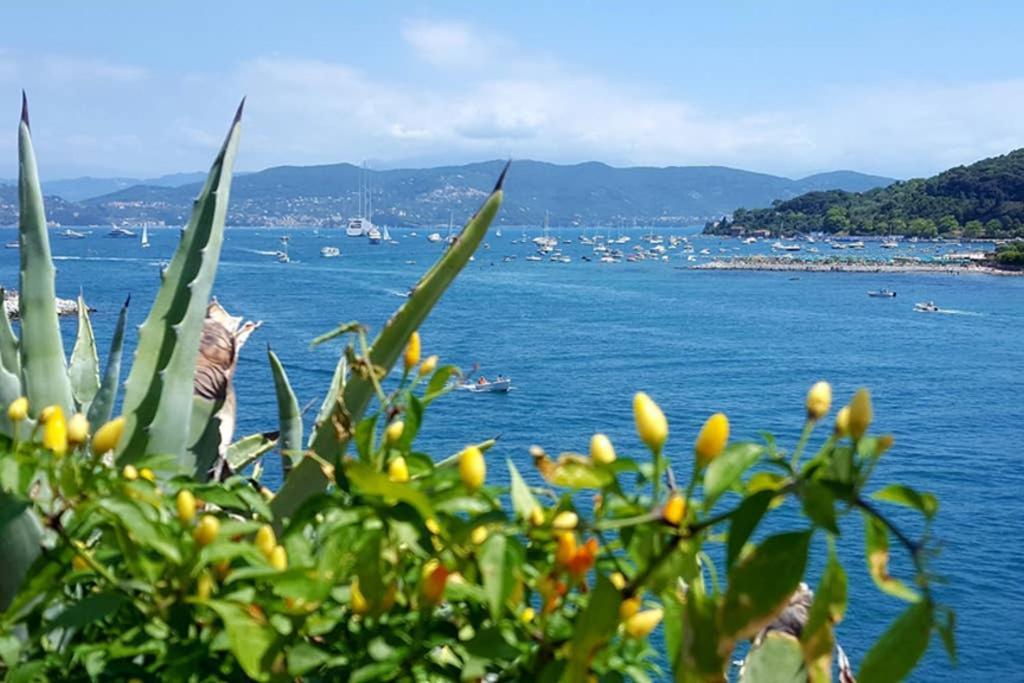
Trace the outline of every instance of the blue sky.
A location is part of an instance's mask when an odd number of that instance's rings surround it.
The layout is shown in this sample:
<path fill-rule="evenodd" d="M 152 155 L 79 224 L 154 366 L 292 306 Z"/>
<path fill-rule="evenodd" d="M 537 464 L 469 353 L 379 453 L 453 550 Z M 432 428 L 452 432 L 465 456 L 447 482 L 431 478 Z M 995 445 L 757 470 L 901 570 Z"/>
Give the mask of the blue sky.
<path fill-rule="evenodd" d="M 431 165 L 511 156 L 569 163 L 595 159 L 618 165 L 725 165 L 793 176 L 842 167 L 900 177 L 919 176 L 1024 145 L 1024 67 L 1019 38 L 1024 2 L 818 2 L 641 3 L 587 2 L 327 2 L 9 3 L 0 14 L 0 101 L 10 114 L 10 133 L 0 136 L 0 178 L 16 174 L 15 127 L 21 87 L 28 90 L 40 169 L 47 179 L 87 174 L 145 176 L 206 168 L 240 96 L 249 96 L 239 168 L 253 170 L 273 165 L 369 160 L 376 166 Z"/>

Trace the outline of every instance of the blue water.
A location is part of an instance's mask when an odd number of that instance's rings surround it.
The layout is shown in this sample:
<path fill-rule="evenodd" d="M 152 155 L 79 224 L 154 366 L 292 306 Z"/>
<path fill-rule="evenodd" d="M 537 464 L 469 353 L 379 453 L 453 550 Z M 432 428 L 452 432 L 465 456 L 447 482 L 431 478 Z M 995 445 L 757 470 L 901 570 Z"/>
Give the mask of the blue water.
<path fill-rule="evenodd" d="M 1024 278 L 985 276 L 724 272 L 693 272 L 681 251 L 670 251 L 670 262 L 556 264 L 522 260 L 533 248 L 509 243 L 520 235 L 509 228 L 467 268 L 422 329 L 424 354 L 439 353 L 444 361 L 512 377 L 516 388 L 510 395 L 454 395 L 434 405 L 421 438 L 425 449 L 442 456 L 483 438 L 502 435 L 490 458 L 492 479 L 500 480 L 508 457 L 532 478 L 527 447 L 538 442 L 550 451 L 583 450 L 593 430 L 607 431 L 621 452 L 638 452 L 629 403 L 633 391 L 645 389 L 663 406 L 671 423 L 670 453 L 675 453 L 680 477 L 688 471 L 687 451 L 702 420 L 717 409 L 729 413 L 735 438 L 754 438 L 765 428 L 791 446 L 801 426 L 804 394 L 809 384 L 824 377 L 834 384 L 837 404 L 863 384 L 873 388 L 877 429 L 894 433 L 897 444 L 877 469 L 876 482 L 898 481 L 936 493 L 942 504 L 934 531 L 943 549 L 933 568 L 946 579 L 937 595 L 958 610 L 959 668 L 951 668 L 937 638 L 913 678 L 922 682 L 1024 678 L 1017 649 L 1024 640 L 1024 590 L 1021 586 L 1024 468 L 1022 463 Z M 301 403 L 321 401 L 337 358 L 338 347 L 308 350 L 309 339 L 341 322 L 357 319 L 377 329 L 403 300 L 400 296 L 439 253 L 438 246 L 400 232 L 400 245 L 375 246 L 341 236 L 318 238 L 312 230 L 229 230 L 215 292 L 230 312 L 265 322 L 244 350 L 236 379 L 241 417 L 238 434 L 275 428 L 276 407 L 263 345 L 270 341 L 286 367 Z M 159 283 L 159 262 L 172 254 L 178 230 L 153 230 L 153 247 L 143 252 L 134 241 L 101 238 L 102 230 L 85 240 L 54 239 L 59 295 L 71 298 L 83 287 L 101 347 L 107 345 L 120 302 L 132 293 L 131 321 L 140 324 Z M 855 664 L 903 605 L 876 592 L 863 564 L 860 521 L 852 516 L 845 521 L 841 550 L 850 575 L 850 607 L 837 635 Z M 767 245 L 744 246 L 733 240 L 693 238 L 697 251 L 707 247 L 713 255 L 767 251 Z M 17 250 L 0 251 L 0 284 L 17 286 Z M 291 264 L 279 264 L 269 255 L 285 232 L 291 234 Z M 914 301 L 934 300 L 947 314 L 913 313 Z M 896 299 L 868 299 L 865 291 L 885 287 L 898 291 Z M 321 259 L 318 250 L 329 243 L 343 249 L 340 259 Z M 907 558 L 896 549 L 892 570 L 906 577 Z M 921 531 L 913 515 L 893 514 L 913 532 Z M 280 473 L 272 457 L 266 478 L 273 483 Z M 590 252 L 575 243 L 563 248 L 574 256 Z M 876 246 L 859 253 L 835 252 L 842 256 L 871 255 Z M 69 320 L 64 327 L 70 345 L 75 325 Z M 14 239 L 14 230 L 4 229 L 0 239 Z M 518 254 L 516 262 L 501 262 L 505 254 Z"/>

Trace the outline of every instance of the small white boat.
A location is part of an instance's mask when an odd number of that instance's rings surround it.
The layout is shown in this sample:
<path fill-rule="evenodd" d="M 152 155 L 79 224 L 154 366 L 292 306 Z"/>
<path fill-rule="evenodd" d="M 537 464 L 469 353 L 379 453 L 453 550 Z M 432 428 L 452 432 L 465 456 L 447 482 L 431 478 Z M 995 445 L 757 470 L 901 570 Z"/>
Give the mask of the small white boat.
<path fill-rule="evenodd" d="M 885 288 L 878 290 L 872 290 L 868 291 L 868 296 L 878 298 L 892 298 L 896 297 L 896 292 Z"/>
<path fill-rule="evenodd" d="M 135 232 L 126 228 L 119 226 L 112 226 L 112 230 L 107 233 L 107 237 L 122 238 L 133 238 L 137 235 Z"/>
<path fill-rule="evenodd" d="M 430 242 L 434 243 L 442 241 L 442 237 L 438 232 L 434 232 L 427 235 L 426 239 Z"/>
<path fill-rule="evenodd" d="M 15 240 L 16 241 L 10 241 L 5 244 L 5 248 L 10 249 L 18 249 L 20 245 L 19 246 L 19 241 Z"/>
<path fill-rule="evenodd" d="M 320 253 L 322 257 L 327 258 L 334 258 L 340 256 L 340 249 L 336 247 L 332 246 L 325 246 L 320 249 Z"/>
<path fill-rule="evenodd" d="M 892 240 L 887 240 L 882 242 L 880 246 L 883 248 L 889 249 L 898 248 L 899 246 L 899 242 Z"/>
<path fill-rule="evenodd" d="M 753 236 L 749 237 L 748 237 L 742 242 L 745 244 L 753 244 L 757 242 L 757 238 Z"/>
<path fill-rule="evenodd" d="M 914 311 L 919 312 L 939 312 L 940 310 L 937 305 L 930 301 L 926 302 L 919 302 L 914 305 Z"/>
<path fill-rule="evenodd" d="M 60 236 L 69 239 L 83 239 L 87 237 L 86 233 L 74 230 L 69 228 L 64 230 L 60 233 Z"/>
<path fill-rule="evenodd" d="M 290 263 L 290 258 L 286 251 L 278 251 L 274 254 L 279 263 Z"/>
<path fill-rule="evenodd" d="M 474 382 L 464 382 L 456 385 L 457 390 L 469 391 L 475 393 L 508 393 L 511 389 L 511 381 L 508 377 L 490 381 L 481 378 Z"/>
<path fill-rule="evenodd" d="M 532 254 L 528 256 L 527 256 L 525 260 L 530 261 L 541 261 L 543 260 L 542 256 L 541 256 L 537 254 Z"/>
<path fill-rule="evenodd" d="M 369 229 L 366 235 L 370 244 L 380 244 L 382 238 L 382 234 L 380 230 L 374 226 Z"/>

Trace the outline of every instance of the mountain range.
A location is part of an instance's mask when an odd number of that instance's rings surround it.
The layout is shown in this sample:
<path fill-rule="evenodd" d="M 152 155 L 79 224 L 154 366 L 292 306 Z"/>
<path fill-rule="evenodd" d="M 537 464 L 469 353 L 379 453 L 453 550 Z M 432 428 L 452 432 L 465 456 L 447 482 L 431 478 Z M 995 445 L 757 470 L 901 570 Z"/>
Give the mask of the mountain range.
<path fill-rule="evenodd" d="M 642 224 L 691 225 L 732 212 L 736 206 L 763 207 L 813 191 L 840 189 L 853 192 L 889 185 L 894 180 L 845 170 L 794 179 L 718 166 L 616 168 L 599 162 L 566 165 L 526 160 L 514 162 L 506 183 L 506 199 L 500 220 L 511 225 L 541 224 L 549 213 L 551 225 L 589 225 Z M 236 176 L 232 183 L 229 225 L 339 225 L 358 213 L 360 185 L 370 188 L 363 197 L 371 197 L 374 223 L 414 226 L 446 224 L 450 215 L 463 222 L 489 192 L 505 161 L 496 160 L 471 164 L 420 169 L 367 170 L 348 163 L 312 166 L 281 166 Z M 180 174 L 137 182 L 124 178 L 82 178 L 44 183 L 49 220 L 64 225 L 89 225 L 150 222 L 181 226 L 186 221 L 202 183 L 203 174 Z M 17 183 L 0 181 L 0 225 L 17 221 Z"/>

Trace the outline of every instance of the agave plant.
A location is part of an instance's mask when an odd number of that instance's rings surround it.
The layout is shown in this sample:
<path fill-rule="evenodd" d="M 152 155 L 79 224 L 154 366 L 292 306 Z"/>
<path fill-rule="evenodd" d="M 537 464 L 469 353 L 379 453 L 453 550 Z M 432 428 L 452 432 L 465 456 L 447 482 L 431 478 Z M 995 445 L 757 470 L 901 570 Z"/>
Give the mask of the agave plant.
<path fill-rule="evenodd" d="M 464 228 L 456 242 L 424 276 L 357 362 L 341 358 L 304 451 L 301 413 L 283 367 L 271 350 L 267 349 L 279 405 L 279 431 L 247 436 L 232 444 L 236 407 L 231 382 L 239 350 L 258 325 L 230 316 L 211 296 L 223 239 L 234 160 L 239 143 L 243 99 L 201 191 L 145 322 L 141 326 L 121 408 L 126 425 L 115 454 L 117 466 L 131 465 L 150 455 L 170 456 L 164 477 L 187 475 L 201 481 L 237 472 L 280 444 L 287 479 L 271 503 L 278 525 L 307 499 L 325 489 L 329 480 L 322 468 L 337 466 L 357 423 L 367 409 L 380 376 L 390 371 L 410 338 L 479 245 L 502 202 L 503 171 L 493 192 Z M 87 306 L 80 295 L 78 335 L 69 362 L 65 357 L 55 300 L 55 280 L 42 197 L 30 132 L 27 99 L 23 96 L 19 141 L 20 340 L 4 315 L 0 327 L 0 401 L 4 406 L 25 395 L 32 410 L 28 424 L 45 406 L 58 405 L 66 413 L 84 412 L 92 425 L 110 420 L 117 400 L 128 302 L 122 307 L 102 376 Z M 0 485 L 0 610 L 7 605 L 39 551 L 43 530 L 24 502 L 14 499 Z M 11 435 L 13 426 L 0 416 L 0 428 Z"/>

